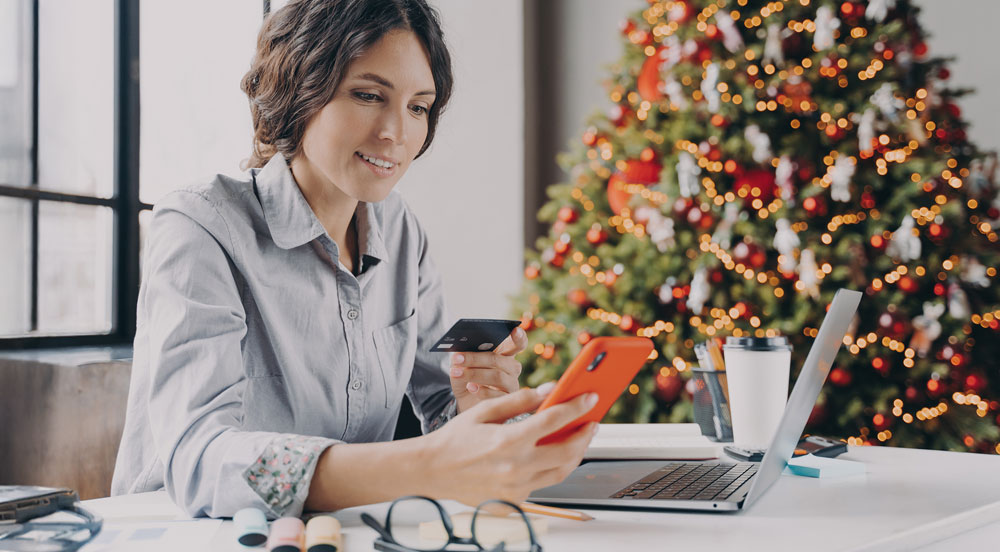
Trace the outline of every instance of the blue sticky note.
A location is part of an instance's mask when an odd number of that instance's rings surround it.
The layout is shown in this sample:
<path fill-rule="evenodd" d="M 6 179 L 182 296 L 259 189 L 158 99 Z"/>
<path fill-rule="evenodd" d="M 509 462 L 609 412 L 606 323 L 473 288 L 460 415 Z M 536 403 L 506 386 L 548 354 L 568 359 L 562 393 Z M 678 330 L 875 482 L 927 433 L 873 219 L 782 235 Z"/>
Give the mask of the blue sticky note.
<path fill-rule="evenodd" d="M 862 474 L 866 471 L 863 463 L 849 460 L 833 458 L 820 457 L 810 454 L 789 459 L 787 470 L 795 475 L 818 478 L 835 477 Z"/>

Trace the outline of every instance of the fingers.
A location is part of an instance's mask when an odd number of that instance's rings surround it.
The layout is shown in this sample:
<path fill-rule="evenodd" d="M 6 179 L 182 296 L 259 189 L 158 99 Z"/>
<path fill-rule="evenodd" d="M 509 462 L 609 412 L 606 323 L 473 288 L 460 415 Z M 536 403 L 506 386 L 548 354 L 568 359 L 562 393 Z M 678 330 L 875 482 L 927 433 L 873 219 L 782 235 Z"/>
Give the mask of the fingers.
<path fill-rule="evenodd" d="M 562 428 L 590 411 L 599 402 L 599 396 L 595 393 L 588 393 L 576 397 L 569 401 L 555 405 L 535 414 L 529 419 L 523 422 L 528 430 L 532 432 L 536 439 L 540 439 Z"/>
<path fill-rule="evenodd" d="M 536 389 L 523 389 L 513 393 L 507 394 L 488 401 L 481 402 L 468 411 L 474 414 L 474 419 L 481 423 L 491 423 L 502 422 L 517 415 L 534 410 L 539 406 L 545 396 Z"/>
<path fill-rule="evenodd" d="M 494 352 L 465 352 L 453 354 L 451 361 L 453 369 L 451 373 L 455 373 L 454 368 L 459 368 L 464 370 L 466 368 L 495 368 L 503 371 L 516 378 L 520 375 L 522 368 L 521 363 L 512 357 L 501 355 Z"/>
<path fill-rule="evenodd" d="M 520 387 L 517 378 L 510 375 L 500 370 L 492 369 L 471 368 L 466 370 L 463 378 L 466 382 L 465 388 L 471 393 L 475 393 L 481 388 L 488 387 L 508 393 L 516 391 Z"/>
<path fill-rule="evenodd" d="M 577 430 L 564 441 L 557 443 L 536 447 L 535 461 L 539 469 L 529 480 L 530 488 L 535 489 L 556 484 L 560 482 L 579 465 L 589 444 L 596 433 L 599 425 L 595 422 L 590 422 Z"/>
<path fill-rule="evenodd" d="M 524 350 L 527 346 L 528 342 L 526 334 L 522 328 L 516 327 L 511 333 L 500 345 L 495 352 L 501 355 L 508 356 L 512 356 Z"/>

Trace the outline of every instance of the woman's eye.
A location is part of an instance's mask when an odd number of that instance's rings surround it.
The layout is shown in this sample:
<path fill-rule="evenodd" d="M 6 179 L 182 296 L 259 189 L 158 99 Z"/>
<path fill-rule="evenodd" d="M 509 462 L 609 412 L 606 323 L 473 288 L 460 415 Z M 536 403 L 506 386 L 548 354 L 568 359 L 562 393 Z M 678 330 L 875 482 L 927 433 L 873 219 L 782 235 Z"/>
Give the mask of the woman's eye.
<path fill-rule="evenodd" d="M 424 115 L 428 113 L 428 109 L 426 107 L 418 105 L 413 105 L 415 106 L 411 106 L 411 111 L 416 114 L 419 115 Z"/>
<path fill-rule="evenodd" d="M 363 92 L 355 92 L 355 97 L 363 101 L 368 102 L 373 102 L 379 100 L 379 95 L 375 94 Z"/>

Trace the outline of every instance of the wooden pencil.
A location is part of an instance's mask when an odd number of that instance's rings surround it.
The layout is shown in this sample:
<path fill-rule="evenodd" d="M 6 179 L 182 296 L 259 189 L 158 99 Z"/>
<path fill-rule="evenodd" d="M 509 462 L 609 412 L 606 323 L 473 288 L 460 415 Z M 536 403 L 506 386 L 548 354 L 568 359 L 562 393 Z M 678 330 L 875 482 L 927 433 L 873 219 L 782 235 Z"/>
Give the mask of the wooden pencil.
<path fill-rule="evenodd" d="M 556 517 L 581 521 L 588 521 L 595 518 L 583 512 L 550 506 L 546 506 L 527 502 L 523 502 L 519 505 L 524 512 L 553 517 Z"/>

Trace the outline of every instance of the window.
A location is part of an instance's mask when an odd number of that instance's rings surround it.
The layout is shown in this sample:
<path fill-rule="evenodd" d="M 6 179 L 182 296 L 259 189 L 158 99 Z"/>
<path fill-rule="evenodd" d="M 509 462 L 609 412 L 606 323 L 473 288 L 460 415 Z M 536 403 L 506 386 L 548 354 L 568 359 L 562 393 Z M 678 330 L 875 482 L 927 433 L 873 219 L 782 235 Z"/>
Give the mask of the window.
<path fill-rule="evenodd" d="M 0 348 L 14 348 L 129 343 L 134 335 L 142 232 L 149 223 L 151 206 L 169 191 L 206 180 L 216 173 L 239 174 L 239 163 L 249 155 L 252 134 L 247 101 L 239 89 L 240 79 L 249 66 L 260 21 L 269 4 L 239 0 L 172 0 L 0 0 L 0 241 Z"/>

